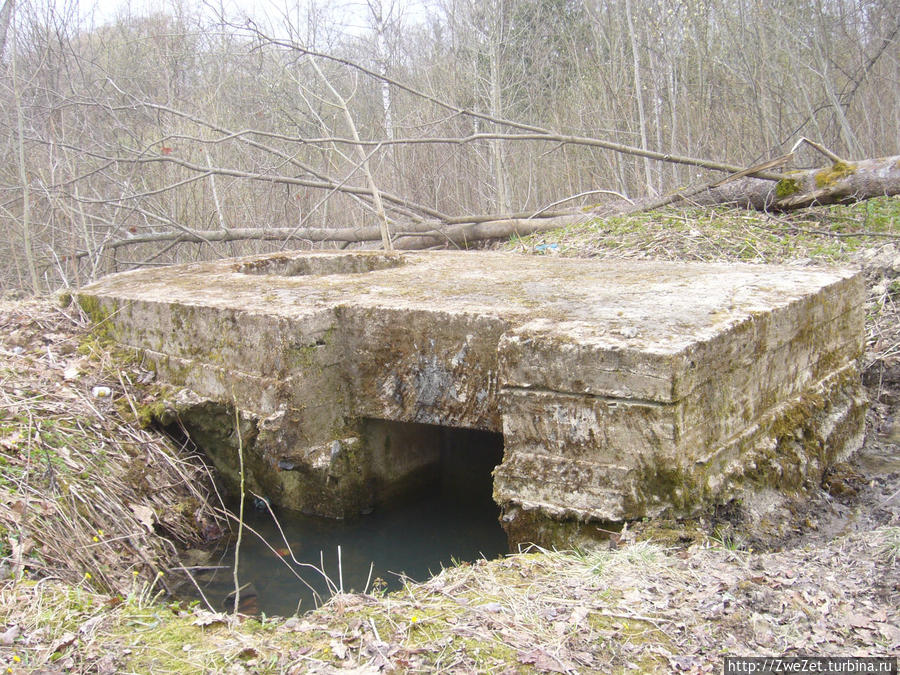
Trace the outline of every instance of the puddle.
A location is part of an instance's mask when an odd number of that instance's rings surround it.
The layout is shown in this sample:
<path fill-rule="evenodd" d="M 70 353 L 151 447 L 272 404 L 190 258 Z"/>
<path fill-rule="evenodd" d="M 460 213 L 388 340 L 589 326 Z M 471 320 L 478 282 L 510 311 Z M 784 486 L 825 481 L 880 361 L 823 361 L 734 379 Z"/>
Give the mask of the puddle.
<path fill-rule="evenodd" d="M 314 609 L 319 601 L 330 596 L 329 586 L 360 592 L 374 584 L 393 590 L 401 588 L 403 575 L 421 582 L 456 562 L 498 557 L 507 552 L 507 538 L 498 521 L 499 509 L 491 499 L 492 481 L 490 471 L 502 458 L 502 436 L 470 431 L 442 449 L 441 478 L 419 493 L 391 506 L 347 522 L 276 510 L 283 537 L 265 505 L 256 509 L 249 500 L 245 508 L 245 522 L 265 539 L 268 545 L 246 530 L 240 550 L 239 583 L 248 585 L 242 592 L 242 609 L 247 613 L 287 616 Z M 234 550 L 233 544 L 204 564 L 223 567 L 195 574 L 211 604 L 218 610 L 231 609 L 233 600 L 228 597 L 234 588 L 232 569 Z M 323 569 L 331 583 L 315 568 Z"/>

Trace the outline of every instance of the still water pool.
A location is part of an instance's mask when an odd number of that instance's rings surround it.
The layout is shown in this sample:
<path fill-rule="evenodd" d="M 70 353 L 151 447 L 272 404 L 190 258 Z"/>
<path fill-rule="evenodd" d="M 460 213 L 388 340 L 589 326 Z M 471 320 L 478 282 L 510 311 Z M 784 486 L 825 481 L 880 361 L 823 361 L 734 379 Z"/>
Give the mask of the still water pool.
<path fill-rule="evenodd" d="M 242 612 L 285 616 L 310 610 L 330 596 L 330 588 L 358 591 L 385 584 L 388 590 L 401 588 L 404 576 L 420 582 L 455 562 L 494 558 L 507 552 L 507 539 L 498 522 L 499 511 L 491 498 L 491 470 L 502 458 L 502 440 L 499 448 L 493 434 L 485 434 L 474 444 L 471 431 L 457 448 L 452 441 L 442 450 L 442 479 L 398 503 L 350 521 L 331 520 L 276 510 L 277 524 L 267 508 L 255 509 L 249 499 L 245 506 L 245 523 L 262 537 L 245 530 L 239 556 L 239 578 L 242 585 Z M 231 609 L 234 601 L 227 596 L 234 588 L 232 573 L 234 545 L 217 554 L 209 564 L 223 568 L 200 573 L 197 578 L 211 604 L 217 609 Z"/>

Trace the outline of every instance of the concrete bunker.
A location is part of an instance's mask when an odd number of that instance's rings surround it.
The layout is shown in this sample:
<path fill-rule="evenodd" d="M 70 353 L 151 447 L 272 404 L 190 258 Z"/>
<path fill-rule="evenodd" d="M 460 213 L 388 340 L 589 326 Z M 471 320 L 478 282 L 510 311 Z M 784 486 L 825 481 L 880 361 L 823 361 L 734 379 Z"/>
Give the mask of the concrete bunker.
<path fill-rule="evenodd" d="M 662 515 L 682 516 L 762 489 L 797 490 L 820 479 L 823 471 L 861 445 L 865 410 L 857 364 L 863 348 L 863 285 L 860 275 L 848 271 L 781 267 L 551 259 L 495 253 L 292 252 L 113 275 L 81 290 L 80 303 L 117 340 L 141 351 L 156 367 L 161 379 L 183 388 L 169 407 L 203 434 L 218 426 L 227 441 L 226 413 L 236 406 L 255 486 L 283 506 L 330 517 L 352 516 L 399 492 L 433 469 L 433 458 L 399 451 L 445 427 L 502 434 L 503 460 L 494 472 L 493 495 L 511 542 L 566 545 L 597 530 L 594 525 Z M 236 445 L 225 442 L 216 464 L 227 478 Z"/>

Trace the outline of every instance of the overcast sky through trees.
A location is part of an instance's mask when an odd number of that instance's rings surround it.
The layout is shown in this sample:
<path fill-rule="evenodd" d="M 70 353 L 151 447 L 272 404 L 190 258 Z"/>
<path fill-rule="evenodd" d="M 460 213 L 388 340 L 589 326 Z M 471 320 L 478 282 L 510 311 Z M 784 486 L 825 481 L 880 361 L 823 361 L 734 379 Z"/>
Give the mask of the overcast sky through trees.
<path fill-rule="evenodd" d="M 49 288 L 80 283 L 112 270 L 289 247 L 326 245 L 321 231 L 342 231 L 345 242 L 367 241 L 373 231 L 399 236 L 439 236 L 449 227 L 587 211 L 599 202 L 660 197 L 787 154 L 802 136 L 819 142 L 841 157 L 856 159 L 900 154 L 900 23 L 895 0 L 433 0 L 426 3 L 364 0 L 339 4 L 309 1 L 292 7 L 256 2 L 247 23 L 245 4 L 101 0 L 98 4 L 53 0 L 53 4 L 17 2 L 0 65 L 0 241 L 0 286 Z M 824 156 L 803 146 L 788 168 L 818 165 Z"/>

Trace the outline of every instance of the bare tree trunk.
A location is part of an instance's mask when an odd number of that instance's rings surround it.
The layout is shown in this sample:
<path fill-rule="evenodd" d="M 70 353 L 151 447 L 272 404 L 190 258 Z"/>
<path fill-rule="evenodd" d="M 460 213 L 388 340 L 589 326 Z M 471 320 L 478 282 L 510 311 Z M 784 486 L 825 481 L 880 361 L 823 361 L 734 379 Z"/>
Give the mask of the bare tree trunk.
<path fill-rule="evenodd" d="M 14 7 L 14 0 L 5 0 L 2 7 L 0 10 L 0 58 L 2 58 L 6 44 L 8 32 Z"/>
<path fill-rule="evenodd" d="M 12 27 L 13 44 L 10 51 L 11 57 L 11 74 L 17 129 L 17 153 L 19 177 L 22 191 L 22 232 L 24 253 L 33 293 L 38 294 L 40 289 L 31 238 L 31 224 L 29 178 L 25 160 L 24 114 L 22 108 L 21 95 L 17 72 L 16 23 L 15 14 L 11 11 L 12 5 L 11 0 L 7 0 L 7 5 L 4 5 L 4 12 L 10 6 L 10 13 L 8 20 Z"/>
<path fill-rule="evenodd" d="M 638 117 L 640 136 L 641 150 L 647 151 L 647 141 L 646 120 L 643 99 L 643 89 L 641 76 L 640 59 L 635 31 L 633 23 L 630 0 L 625 0 L 625 10 L 633 60 L 633 78 L 635 90 L 635 94 L 638 110 Z M 648 193 L 655 194 L 652 177 L 651 167 L 649 159 L 645 156 L 643 160 L 645 177 L 645 183 Z"/>
<path fill-rule="evenodd" d="M 827 56 L 823 54 L 821 46 L 817 45 L 817 50 L 821 57 L 821 77 L 828 100 L 836 117 L 842 138 L 849 154 L 857 151 L 859 145 L 847 119 L 843 106 L 838 99 L 833 86 Z"/>
<path fill-rule="evenodd" d="M 354 119 L 350 112 L 347 101 L 342 97 L 322 71 L 313 58 L 310 63 L 338 103 L 353 138 L 362 169 L 365 175 L 379 221 L 381 232 L 382 243 L 384 250 L 389 251 L 393 249 L 387 216 L 383 204 L 380 191 L 377 186 L 368 160 L 368 156 L 360 143 L 360 137 Z"/>
<path fill-rule="evenodd" d="M 502 101 L 500 75 L 500 57 L 499 42 L 502 37 L 502 28 L 501 35 L 491 34 L 490 40 L 489 68 L 490 86 L 490 115 L 494 118 L 502 118 Z M 504 147 L 501 141 L 493 139 L 490 143 L 496 193 L 496 205 L 499 212 L 507 212 L 511 209 L 505 173 L 504 158 Z"/>
<path fill-rule="evenodd" d="M 367 0 L 368 5 L 372 19 L 376 42 L 376 59 L 382 79 L 380 83 L 382 105 L 384 117 L 385 136 L 390 141 L 394 141 L 394 128 L 391 107 L 391 93 L 390 86 L 387 80 L 388 72 L 388 58 L 385 34 L 385 21 L 382 0 Z"/>

